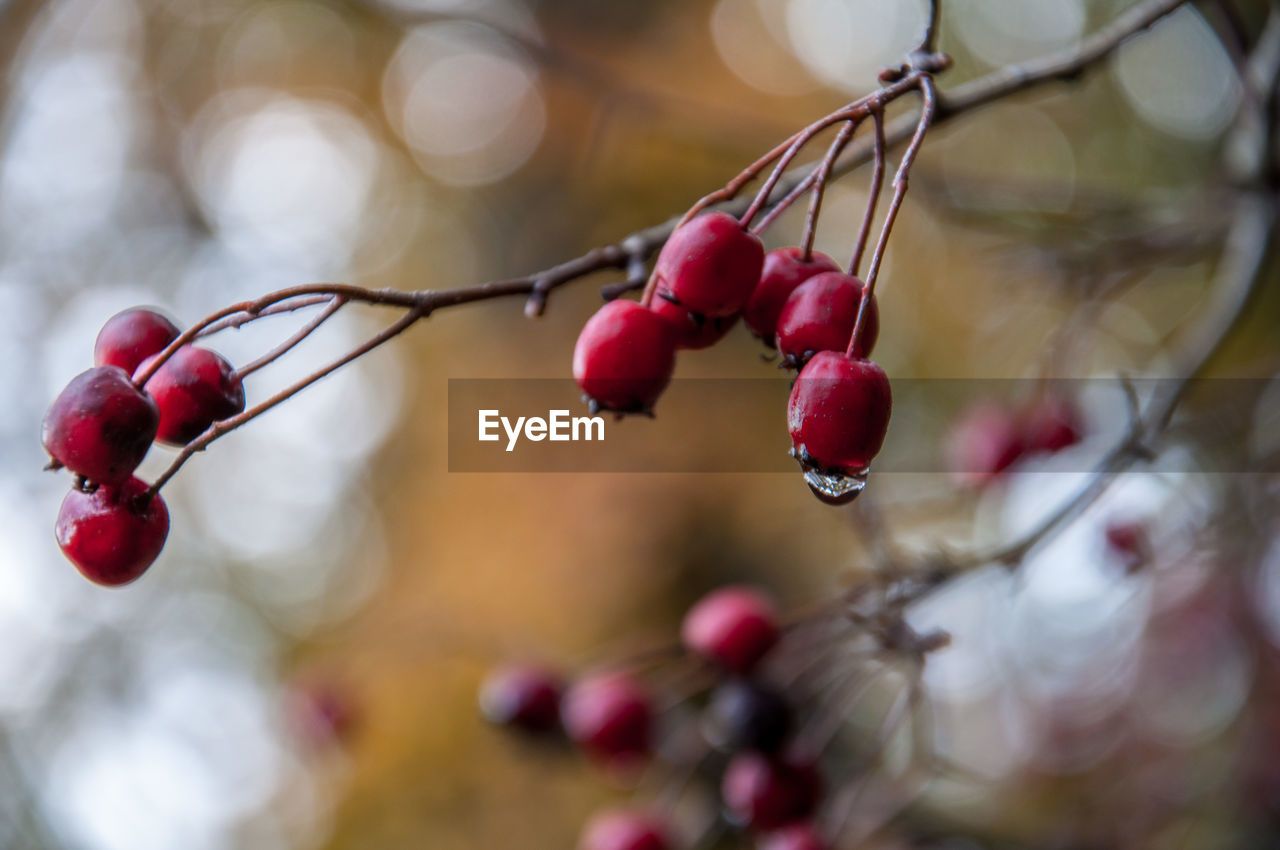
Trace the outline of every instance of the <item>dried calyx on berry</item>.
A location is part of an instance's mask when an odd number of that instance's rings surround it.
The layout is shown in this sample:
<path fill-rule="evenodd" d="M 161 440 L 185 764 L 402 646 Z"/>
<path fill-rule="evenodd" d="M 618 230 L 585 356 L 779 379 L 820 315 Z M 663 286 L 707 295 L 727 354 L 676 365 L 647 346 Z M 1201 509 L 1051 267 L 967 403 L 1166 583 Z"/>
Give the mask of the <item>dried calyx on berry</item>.
<path fill-rule="evenodd" d="M 721 341 L 737 323 L 742 315 L 736 313 L 727 317 L 709 317 L 688 311 L 667 292 L 660 289 L 651 302 L 648 308 L 671 324 L 678 349 L 699 350 L 707 348 Z"/>

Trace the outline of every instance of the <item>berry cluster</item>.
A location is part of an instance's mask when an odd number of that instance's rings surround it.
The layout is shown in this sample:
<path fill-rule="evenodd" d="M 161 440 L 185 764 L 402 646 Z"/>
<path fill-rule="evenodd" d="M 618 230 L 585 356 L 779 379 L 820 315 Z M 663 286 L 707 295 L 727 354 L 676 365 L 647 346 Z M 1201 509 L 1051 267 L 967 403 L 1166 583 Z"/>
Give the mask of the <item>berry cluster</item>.
<path fill-rule="evenodd" d="M 764 673 L 761 664 L 779 643 L 783 632 L 776 609 L 769 598 L 751 587 L 728 586 L 706 595 L 686 613 L 681 632 L 683 652 L 704 676 L 694 693 L 680 701 L 697 706 L 696 735 L 705 746 L 698 747 L 699 776 L 718 785 L 721 827 L 754 835 L 765 850 L 819 850 L 828 846 L 810 820 L 822 799 L 824 784 L 815 755 L 797 744 L 798 709 Z M 519 665 L 496 669 L 481 687 L 480 704 L 486 719 L 530 736 L 566 739 L 597 763 L 617 772 L 655 758 L 659 737 L 685 741 L 676 726 L 690 715 L 671 707 L 660 709 L 655 693 L 637 673 L 618 667 L 586 675 L 567 687 L 557 675 L 539 666 Z M 670 812 L 654 807 L 642 809 L 610 809 L 590 819 L 582 832 L 579 850 L 673 850 L 681 845 Z"/>
<path fill-rule="evenodd" d="M 573 373 L 593 408 L 623 413 L 649 413 L 673 376 L 677 349 L 703 349 L 720 340 L 741 317 L 750 331 L 780 353 L 783 367 L 799 370 L 788 407 L 788 422 L 795 455 L 813 491 L 833 504 L 848 501 L 862 489 L 870 462 L 883 444 L 889 421 L 891 395 L 888 379 L 878 365 L 866 359 L 878 337 L 879 321 L 875 295 L 855 275 L 844 273 L 829 256 L 792 246 L 765 253 L 760 238 L 723 211 L 700 214 L 677 228 L 660 253 L 644 297 L 639 303 L 620 299 L 605 304 L 584 326 L 574 350 Z"/>
<path fill-rule="evenodd" d="M 1021 460 L 1031 455 L 1056 453 L 1077 444 L 1081 439 L 1084 431 L 1081 413 L 1071 401 L 1058 395 L 1043 394 L 1018 409 L 989 401 L 978 403 L 964 412 L 951 429 L 946 448 L 951 467 L 962 482 L 971 486 L 980 487 L 1002 477 Z"/>
<path fill-rule="evenodd" d="M 61 504 L 55 532 L 62 551 L 88 579 L 103 585 L 118 586 L 137 579 L 159 555 L 169 531 L 168 510 L 155 488 L 133 475 L 154 441 L 182 447 L 215 423 L 245 409 L 245 397 L 240 378 L 228 362 L 210 350 L 188 344 L 175 347 L 181 331 L 169 320 L 151 309 L 130 309 L 114 316 L 101 329 L 94 347 L 94 367 L 73 378 L 52 403 L 43 420 L 42 439 L 54 467 L 65 467 L 77 476 L 76 485 Z"/>

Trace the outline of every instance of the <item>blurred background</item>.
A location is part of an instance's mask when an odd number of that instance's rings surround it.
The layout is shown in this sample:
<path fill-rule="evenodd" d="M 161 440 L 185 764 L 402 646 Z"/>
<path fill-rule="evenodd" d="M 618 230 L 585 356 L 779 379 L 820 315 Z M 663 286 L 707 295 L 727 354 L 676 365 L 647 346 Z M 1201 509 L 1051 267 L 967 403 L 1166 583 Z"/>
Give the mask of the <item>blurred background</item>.
<path fill-rule="evenodd" d="M 68 479 L 41 471 L 38 420 L 62 384 L 89 365 L 97 327 L 120 308 L 150 303 L 186 324 L 226 304 L 299 282 L 342 279 L 371 287 L 444 288 L 537 270 L 677 214 L 789 133 L 864 91 L 919 38 L 925 4 L 876 0 L 0 0 L 0 512 L 0 847 L 120 850 L 570 847 L 585 814 L 621 793 L 572 756 L 515 744 L 478 720 L 474 692 L 486 669 L 504 658 L 541 658 L 569 670 L 608 651 L 672 634 L 685 607 L 704 590 L 729 580 L 762 583 L 790 606 L 813 603 L 858 575 L 877 545 L 909 552 L 1007 538 L 1082 483 L 1078 471 L 1125 427 L 1118 404 L 1085 405 L 1087 438 L 1064 458 L 1037 459 L 994 487 L 956 492 L 947 475 L 882 475 L 850 510 L 819 506 L 795 474 L 450 474 L 445 464 L 448 378 L 565 378 L 578 329 L 598 304 L 603 275 L 556 291 L 543 319 L 525 320 L 518 299 L 445 311 L 196 457 L 166 491 L 174 526 L 163 557 L 140 582 L 115 592 L 87 584 L 56 550 L 51 527 Z M 1206 445 L 1273 460 L 1280 449 L 1280 385 L 1272 380 L 1239 415 L 1204 432 L 1189 413 L 1184 445 L 1148 473 L 1133 474 L 1015 574 L 993 565 L 953 582 L 913 612 L 913 623 L 950 630 L 954 646 L 931 659 L 926 680 L 938 750 L 980 778 L 903 797 L 871 847 L 1280 847 L 1269 820 L 1280 812 L 1280 532 L 1276 476 L 1197 472 Z M 893 378 L 1013 378 L 1168 374 L 1165 349 L 1203 304 L 1223 226 L 1221 146 L 1241 96 L 1220 16 L 1187 6 L 1077 83 L 1002 102 L 940 128 L 925 145 L 882 280 L 879 360 Z M 971 0 L 947 4 L 940 45 L 957 60 L 941 87 L 1075 43 L 1129 3 L 1109 0 Z M 347 310 L 289 357 L 247 381 L 251 402 L 354 344 L 386 317 Z M 1222 373 L 1265 379 L 1275 373 L 1277 297 L 1273 286 L 1221 362 Z M 817 247 L 846 258 L 866 200 L 865 169 L 831 186 Z M 716 349 L 681 358 L 682 377 L 774 376 L 741 328 Z M 1156 542 L 1149 569 L 1126 571 L 1102 540 L 1116 515 L 1140 520 Z M 243 363 L 289 333 L 284 317 L 219 336 L 213 347 Z M 689 420 L 686 454 L 757 433 L 702 434 L 694 411 L 670 411 Z M 760 452 L 786 452 L 781 405 L 756 412 L 779 432 Z M 770 235 L 771 247 L 796 241 L 801 225 L 793 214 Z M 1266 4 L 1237 4 L 1247 32 Z M 170 459 L 158 448 L 142 470 L 150 478 Z"/>

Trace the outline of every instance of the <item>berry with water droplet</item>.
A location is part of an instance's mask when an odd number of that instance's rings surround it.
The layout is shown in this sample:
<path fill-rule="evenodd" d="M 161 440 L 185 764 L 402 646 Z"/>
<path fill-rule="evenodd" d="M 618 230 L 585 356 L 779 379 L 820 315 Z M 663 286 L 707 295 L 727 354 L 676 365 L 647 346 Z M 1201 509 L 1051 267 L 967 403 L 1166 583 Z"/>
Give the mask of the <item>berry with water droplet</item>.
<path fill-rule="evenodd" d="M 797 287 L 813 276 L 826 271 L 839 271 L 839 265 L 828 256 L 819 252 L 813 252 L 808 261 L 804 260 L 802 248 L 788 247 L 771 251 L 765 255 L 760 280 L 743 311 L 744 322 L 752 333 L 761 338 L 770 347 L 774 347 L 778 320 L 784 304 Z"/>
<path fill-rule="evenodd" d="M 156 439 L 174 445 L 184 445 L 195 439 L 214 423 L 238 414 L 245 409 L 245 395 L 241 379 L 229 362 L 211 350 L 191 345 L 178 349 L 146 382 L 145 388 L 155 399 L 160 411 L 160 421 Z M 144 361 L 138 371 L 146 370 L 154 360 L 154 356 Z"/>
<path fill-rule="evenodd" d="M 819 800 L 822 790 L 821 778 L 813 764 L 793 757 L 773 757 L 759 753 L 745 753 L 734 757 L 726 768 L 721 785 L 722 799 L 731 819 L 754 830 L 773 830 L 811 815 Z"/>
<path fill-rule="evenodd" d="M 483 715 L 490 722 L 535 735 L 548 733 L 558 729 L 562 685 L 559 679 L 547 670 L 531 665 L 511 665 L 497 669 L 488 676 L 482 686 L 479 699 Z"/>
<path fill-rule="evenodd" d="M 658 290 L 650 305 L 650 309 L 670 323 L 675 335 L 677 349 L 698 350 L 708 348 L 723 339 L 741 317 L 738 313 L 728 317 L 708 317 L 688 311 L 663 290 Z"/>
<path fill-rule="evenodd" d="M 829 845 L 822 839 L 816 827 L 809 823 L 796 823 L 770 833 L 763 837 L 759 844 L 759 850 L 828 850 Z"/>
<path fill-rule="evenodd" d="M 775 607 L 766 596 L 752 588 L 733 586 L 716 590 L 704 597 L 687 612 L 682 625 L 682 639 L 686 648 L 739 675 L 749 673 L 778 640 L 779 632 Z"/>
<path fill-rule="evenodd" d="M 764 257 L 763 246 L 759 238 L 743 227 L 735 217 L 722 212 L 712 212 L 699 215 L 676 229 L 665 244 L 655 264 L 656 284 L 689 311 L 710 317 L 728 317 L 742 310 L 760 280 Z"/>
<path fill-rule="evenodd" d="M 131 376 L 144 360 L 161 351 L 180 335 L 180 331 L 169 319 L 156 311 L 144 308 L 133 308 L 121 312 L 110 318 L 103 326 L 96 339 L 94 347 L 94 363 L 99 366 L 109 365 L 119 367 Z"/>
<path fill-rule="evenodd" d="M 164 501 L 158 494 L 148 495 L 149 485 L 134 476 L 119 486 L 100 485 L 90 493 L 75 488 L 63 500 L 55 527 L 56 539 L 62 551 L 86 578 L 101 585 L 118 586 L 134 581 L 155 561 L 163 547 L 169 528 L 169 515 Z"/>
<path fill-rule="evenodd" d="M 592 755 L 609 763 L 625 765 L 647 755 L 650 748 L 653 714 L 648 695 L 640 684 L 627 675 L 619 673 L 604 673 L 587 678 L 570 687 L 563 700 L 561 710 L 562 723 L 570 739 Z"/>
<path fill-rule="evenodd" d="M 1000 405 L 983 401 L 965 411 L 953 426 L 947 438 L 946 453 L 950 467 L 961 482 L 971 486 L 982 486 L 1002 476 L 1024 455 L 1026 448 L 1020 423 L 1014 414 Z"/>
<path fill-rule="evenodd" d="M 669 850 L 670 844 L 664 824 L 655 817 L 647 813 L 620 809 L 613 809 L 597 813 L 585 825 L 578 846 L 578 850 Z"/>
<path fill-rule="evenodd" d="M 784 303 L 777 322 L 776 345 L 788 364 L 800 367 L 815 353 L 821 351 L 847 351 L 865 286 L 858 278 L 839 272 L 824 272 L 810 278 L 797 287 Z M 873 348 L 878 337 L 879 321 L 876 300 L 873 295 L 866 306 L 867 313 L 854 354 L 864 359 Z"/>
<path fill-rule="evenodd" d="M 819 498 L 834 503 L 848 502 L 860 492 L 871 461 L 881 449 L 888 429 L 892 405 L 892 396 L 888 378 L 880 367 L 872 361 L 848 357 L 843 352 L 823 351 L 815 355 L 801 371 L 793 387 L 788 406 L 788 423 L 795 454 L 806 474 L 806 480 Z"/>
<path fill-rule="evenodd" d="M 785 741 L 793 725 L 793 717 L 791 707 L 781 693 L 764 684 L 746 680 L 731 680 L 718 686 L 713 693 L 703 717 L 704 734 L 712 745 L 726 752 L 752 750 L 769 753 L 777 751 Z"/>
<path fill-rule="evenodd" d="M 632 301 L 620 299 L 605 304 L 585 324 L 575 346 L 573 360 L 574 378 L 583 392 L 601 408 L 621 413 L 648 411 L 667 386 L 675 368 L 675 337 L 668 320 Z"/>
<path fill-rule="evenodd" d="M 157 433 L 160 413 L 154 398 L 133 385 L 127 373 L 115 366 L 99 366 L 78 375 L 60 392 L 43 419 L 42 438 L 44 446 L 53 460 L 94 483 L 116 485 L 127 481 L 144 457 Z"/>

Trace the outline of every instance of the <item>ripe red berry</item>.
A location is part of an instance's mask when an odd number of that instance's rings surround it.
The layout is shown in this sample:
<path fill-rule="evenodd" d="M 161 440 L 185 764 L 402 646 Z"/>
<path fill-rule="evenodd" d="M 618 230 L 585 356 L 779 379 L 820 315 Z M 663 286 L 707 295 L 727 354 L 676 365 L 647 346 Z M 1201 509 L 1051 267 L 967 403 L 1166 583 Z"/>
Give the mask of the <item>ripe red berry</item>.
<path fill-rule="evenodd" d="M 579 850 L 667 850 L 671 847 L 664 825 L 651 815 L 634 811 L 614 809 L 598 813 L 587 822 L 579 842 Z"/>
<path fill-rule="evenodd" d="M 973 486 L 982 486 L 1001 476 L 1022 457 L 1026 449 L 1019 421 L 1013 413 L 999 405 L 984 402 L 978 404 L 964 412 L 951 429 L 947 439 L 946 452 L 951 469 L 963 483 Z"/>
<path fill-rule="evenodd" d="M 55 528 L 57 541 L 63 552 L 85 577 L 101 585 L 114 586 L 124 585 L 138 578 L 154 561 L 163 547 L 169 528 L 169 516 L 164 501 L 158 494 L 147 498 L 148 484 L 135 476 L 119 486 L 100 485 L 92 494 L 74 489 L 62 501 Z"/>
<path fill-rule="evenodd" d="M 675 368 L 675 336 L 668 321 L 633 301 L 619 299 L 606 304 L 588 320 L 579 336 L 574 350 L 573 371 L 576 382 L 586 395 L 601 408 L 618 412 L 643 412 L 649 410 L 668 384 Z"/>
<path fill-rule="evenodd" d="M 710 212 L 697 216 L 674 231 L 660 253 L 655 266 L 658 287 L 689 311 L 711 317 L 727 317 L 743 309 L 760 279 L 764 257 L 763 246 L 759 238 L 741 226 L 737 218 L 722 212 Z"/>
<path fill-rule="evenodd" d="M 1148 563 L 1151 557 L 1151 544 L 1146 525 L 1140 521 L 1131 519 L 1118 518 L 1110 520 L 1105 529 L 1105 538 L 1109 552 L 1117 558 L 1128 573 L 1136 572 Z"/>
<path fill-rule="evenodd" d="M 785 302 L 795 289 L 808 279 L 822 272 L 839 271 L 839 265 L 827 255 L 814 251 L 807 263 L 803 258 L 803 250 L 798 247 L 788 247 L 771 251 L 765 255 L 760 279 L 743 311 L 744 321 L 752 333 L 760 337 L 770 347 L 774 346 L 778 320 Z"/>
<path fill-rule="evenodd" d="M 717 663 L 729 671 L 740 674 L 747 674 L 775 644 L 779 635 L 776 610 L 768 597 L 751 588 L 734 586 L 720 589 L 705 596 L 687 612 L 682 625 L 682 640 L 689 650 Z"/>
<path fill-rule="evenodd" d="M 145 388 L 155 399 L 160 411 L 160 420 L 156 439 L 175 445 L 184 445 L 197 437 L 215 422 L 240 413 L 245 409 L 245 396 L 241 379 L 229 362 L 213 351 L 192 345 L 179 348 L 147 381 Z M 144 370 L 154 359 L 149 357 L 139 368 Z"/>
<path fill-rule="evenodd" d="M 773 830 L 806 817 L 813 812 L 821 795 L 821 779 L 814 765 L 792 758 L 777 758 L 758 753 L 745 753 L 734 757 L 726 768 L 721 785 L 722 801 L 733 820 L 755 830 Z"/>
<path fill-rule="evenodd" d="M 882 447 L 888 428 L 892 405 L 890 384 L 883 370 L 872 361 L 847 357 L 843 352 L 823 351 L 814 356 L 801 371 L 792 390 L 788 406 L 788 423 L 796 457 L 805 471 L 806 481 L 815 494 L 825 501 L 837 504 L 849 501 L 861 491 L 871 461 Z"/>
<path fill-rule="evenodd" d="M 712 745 L 726 752 L 749 750 L 764 752 L 775 752 L 782 746 L 793 725 L 792 711 L 786 699 L 777 691 L 761 683 L 741 680 L 731 680 L 718 686 L 713 693 L 703 717 L 704 735 Z"/>
<path fill-rule="evenodd" d="M 776 346 L 791 365 L 801 366 L 815 353 L 821 351 L 847 351 L 865 285 L 858 278 L 839 272 L 824 272 L 811 277 L 794 290 L 783 305 L 777 323 Z M 867 313 L 855 354 L 864 359 L 873 348 L 879 333 L 878 307 L 873 295 L 867 306 Z"/>
<path fill-rule="evenodd" d="M 127 373 L 115 366 L 99 366 L 77 375 L 57 397 L 45 415 L 42 428 L 42 443 L 52 458 L 70 470 L 96 483 L 115 485 L 125 482 L 141 462 L 156 435 L 160 414 L 156 403 L 150 396 L 133 385 Z"/>
<path fill-rule="evenodd" d="M 97 337 L 94 348 L 94 363 L 99 366 L 107 365 L 118 366 L 131 376 L 142 361 L 162 350 L 180 334 L 179 329 L 166 317 L 155 311 L 143 308 L 131 308 L 115 315 L 104 324 Z"/>
<path fill-rule="evenodd" d="M 624 764 L 649 754 L 653 716 L 648 696 L 641 685 L 625 674 L 607 673 L 587 678 L 572 686 L 564 697 L 561 712 L 563 725 L 570 739 L 592 755 L 607 762 Z"/>
<path fill-rule="evenodd" d="M 826 850 L 830 846 L 823 841 L 816 827 L 808 823 L 796 823 L 770 833 L 762 838 L 759 844 L 759 850 Z"/>
<path fill-rule="evenodd" d="M 1080 412 L 1070 400 L 1056 396 L 1041 396 L 1022 413 L 1022 439 L 1026 452 L 1040 452 L 1055 453 L 1076 444 L 1080 441 L 1083 429 Z"/>
<path fill-rule="evenodd" d="M 692 313 L 673 301 L 665 292 L 661 290 L 655 294 L 649 308 L 670 323 L 672 328 L 678 349 L 697 350 L 708 348 L 723 339 L 741 317 L 738 313 L 728 317 L 708 317 Z"/>
<path fill-rule="evenodd" d="M 498 669 L 488 676 L 481 688 L 480 701 L 482 713 L 490 722 L 532 734 L 542 734 L 558 729 L 562 685 L 558 678 L 544 669 L 530 665 L 513 665 Z"/>

